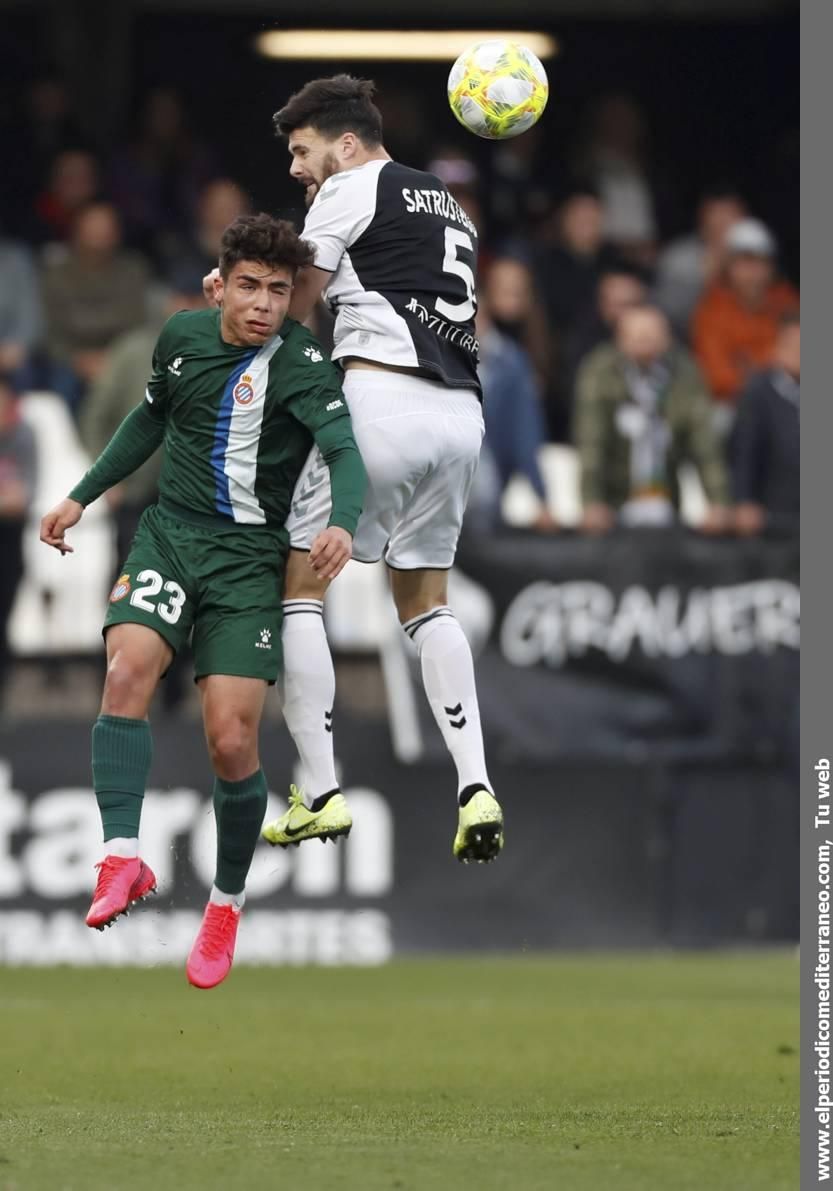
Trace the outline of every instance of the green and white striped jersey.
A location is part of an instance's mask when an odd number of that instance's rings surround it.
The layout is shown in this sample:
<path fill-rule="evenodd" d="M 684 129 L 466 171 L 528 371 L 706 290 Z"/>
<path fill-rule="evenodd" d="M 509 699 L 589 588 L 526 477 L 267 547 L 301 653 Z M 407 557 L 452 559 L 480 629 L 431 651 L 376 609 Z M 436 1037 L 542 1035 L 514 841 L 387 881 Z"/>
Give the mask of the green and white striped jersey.
<path fill-rule="evenodd" d="M 350 417 L 341 390 L 341 375 L 306 328 L 287 318 L 278 334 L 260 348 L 231 346 L 221 338 L 219 310 L 175 313 L 162 330 L 153 356 L 153 372 L 147 387 L 146 406 L 153 419 L 165 422 L 163 466 L 159 484 L 161 498 L 198 513 L 230 518 L 236 523 L 252 525 L 283 525 L 289 510 L 294 486 L 318 430 L 337 419 Z"/>

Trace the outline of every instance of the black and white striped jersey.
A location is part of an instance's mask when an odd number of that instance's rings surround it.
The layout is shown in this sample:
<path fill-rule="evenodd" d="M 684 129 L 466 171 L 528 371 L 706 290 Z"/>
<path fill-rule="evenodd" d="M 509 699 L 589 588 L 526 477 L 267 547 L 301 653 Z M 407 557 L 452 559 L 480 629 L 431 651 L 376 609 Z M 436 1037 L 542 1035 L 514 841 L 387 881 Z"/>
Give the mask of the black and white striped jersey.
<path fill-rule="evenodd" d="M 308 213 L 302 236 L 316 247 L 315 266 L 334 274 L 323 294 L 336 318 L 333 358 L 357 357 L 392 366 L 412 368 L 451 387 L 481 391 L 477 375 L 477 343 L 474 324 L 477 233 L 471 221 L 437 176 L 387 160 L 375 160 L 333 175 L 322 185 Z"/>

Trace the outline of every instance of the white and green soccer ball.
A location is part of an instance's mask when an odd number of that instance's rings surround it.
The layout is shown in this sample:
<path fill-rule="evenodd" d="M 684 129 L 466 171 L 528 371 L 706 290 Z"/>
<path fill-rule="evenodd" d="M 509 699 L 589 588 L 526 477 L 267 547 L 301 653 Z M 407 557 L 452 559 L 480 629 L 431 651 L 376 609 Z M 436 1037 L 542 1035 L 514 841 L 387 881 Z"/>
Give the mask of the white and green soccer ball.
<path fill-rule="evenodd" d="M 540 117 L 547 103 L 549 88 L 546 72 L 540 60 L 527 48 L 517 43 L 504 40 L 492 40 L 474 44 L 462 53 L 452 67 L 448 80 L 448 96 L 452 111 L 460 123 L 471 132 L 486 139 L 507 139 L 517 136 L 532 127 Z"/>

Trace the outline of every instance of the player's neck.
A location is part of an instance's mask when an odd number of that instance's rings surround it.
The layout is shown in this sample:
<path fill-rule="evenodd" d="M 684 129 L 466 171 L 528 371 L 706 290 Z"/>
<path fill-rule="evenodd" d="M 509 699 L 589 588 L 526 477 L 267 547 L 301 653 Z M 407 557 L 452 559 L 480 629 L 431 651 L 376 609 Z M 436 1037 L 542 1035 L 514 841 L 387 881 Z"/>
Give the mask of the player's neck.
<path fill-rule="evenodd" d="M 346 170 L 358 168 L 370 162 L 382 160 L 383 161 L 392 160 L 391 156 L 382 145 L 377 148 L 363 150 L 359 152 L 351 159 L 350 164 L 345 166 Z"/>

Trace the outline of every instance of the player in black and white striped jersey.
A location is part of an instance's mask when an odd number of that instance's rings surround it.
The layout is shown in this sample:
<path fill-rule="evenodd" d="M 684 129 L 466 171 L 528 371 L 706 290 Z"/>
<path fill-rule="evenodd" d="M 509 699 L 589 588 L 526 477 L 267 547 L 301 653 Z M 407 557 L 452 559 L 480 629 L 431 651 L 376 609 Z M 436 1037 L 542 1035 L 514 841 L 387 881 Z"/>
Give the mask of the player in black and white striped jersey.
<path fill-rule="evenodd" d="M 417 647 L 428 701 L 458 770 L 459 824 L 452 850 L 460 860 L 492 861 L 503 845 L 503 816 L 488 779 L 470 646 L 448 603 L 447 582 L 482 441 L 483 424 L 474 323 L 477 232 L 439 178 L 394 162 L 383 147 L 381 115 L 373 102 L 373 83 L 341 75 L 308 83 L 274 117 L 276 129 L 288 142 L 292 177 L 304 186 L 309 210 L 302 235 L 315 247 L 315 264 L 298 274 L 291 315 L 303 321 L 323 294 L 335 316 L 334 357 L 345 370 L 344 391 L 369 479 L 365 508 L 354 541 L 353 556 L 362 561 L 386 560 L 400 622 Z M 312 806 L 295 797 L 286 816 L 263 829 L 268 841 L 284 845 L 326 833 L 315 825 L 338 790 L 333 761 L 332 709 L 336 681 L 321 614 L 329 575 L 312 571 L 307 551 L 329 512 L 329 489 L 314 452 L 296 489 L 288 525 L 291 544 L 284 601 L 285 717 L 300 754 Z"/>

